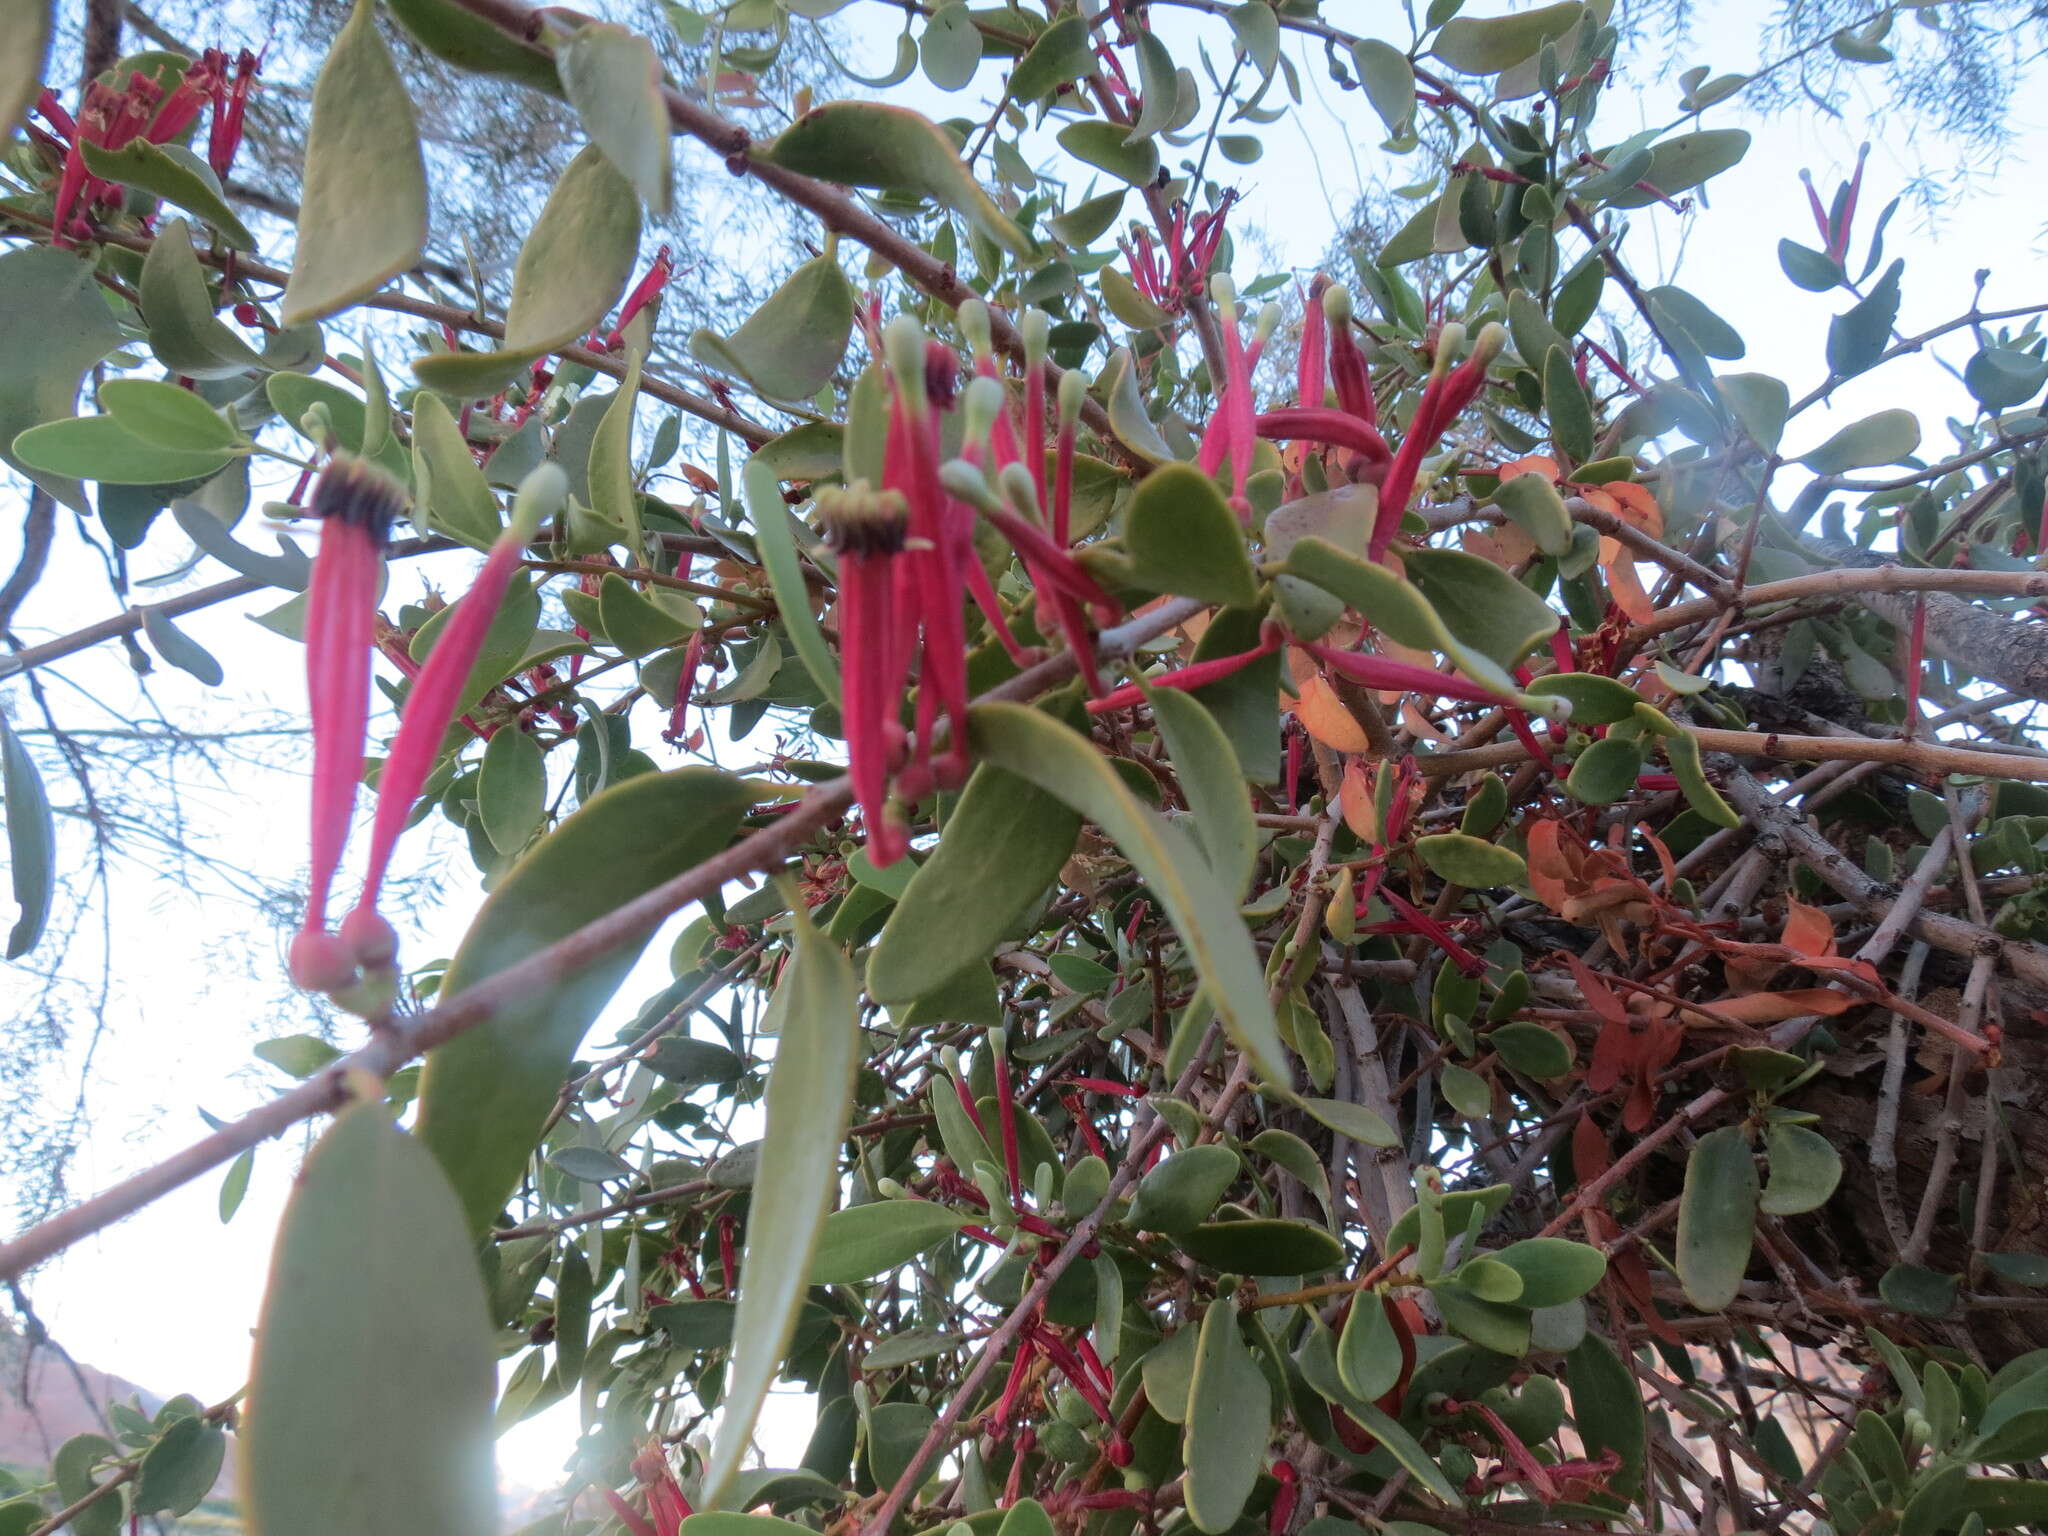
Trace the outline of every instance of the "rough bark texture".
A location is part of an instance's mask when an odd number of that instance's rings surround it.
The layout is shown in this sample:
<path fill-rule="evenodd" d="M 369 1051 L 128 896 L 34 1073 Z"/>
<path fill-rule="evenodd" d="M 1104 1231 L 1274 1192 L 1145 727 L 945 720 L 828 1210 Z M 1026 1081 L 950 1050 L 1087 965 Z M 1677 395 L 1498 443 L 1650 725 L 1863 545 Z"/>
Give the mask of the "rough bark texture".
<path fill-rule="evenodd" d="M 1955 664 L 1981 678 L 2029 698 L 2048 699 L 2048 624 L 2009 618 L 1984 605 L 1945 593 L 1926 593 L 1926 652 Z M 1817 559 L 1831 565 L 1876 568 L 1893 563 L 1885 557 L 1838 541 L 1808 538 L 1806 545 Z M 1870 592 L 1857 600 L 1900 630 L 1910 629 L 1919 595 Z"/>

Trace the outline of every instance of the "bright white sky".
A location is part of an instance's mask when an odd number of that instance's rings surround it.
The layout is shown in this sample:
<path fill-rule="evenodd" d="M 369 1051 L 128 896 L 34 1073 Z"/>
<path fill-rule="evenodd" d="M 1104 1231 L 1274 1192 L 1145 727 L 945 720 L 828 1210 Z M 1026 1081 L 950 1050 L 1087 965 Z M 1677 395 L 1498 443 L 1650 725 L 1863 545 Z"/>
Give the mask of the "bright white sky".
<path fill-rule="evenodd" d="M 258 1028 L 283 994 L 269 943 L 223 958 L 217 936 L 248 925 L 248 912 L 220 890 L 176 890 L 129 864 L 118 872 L 110 1027 L 95 1056 L 89 1102 L 95 1129 L 71 1172 L 75 1190 L 96 1190 L 202 1133 L 195 1105 L 226 1117 L 249 1109 L 284 1084 L 248 1052 L 258 1038 L 312 1027 Z M 221 1398 L 241 1384 L 273 1227 L 304 1139 L 263 1147 L 242 1213 L 224 1229 L 215 1215 L 218 1176 L 196 1183 L 43 1269 L 29 1288 L 44 1317 L 75 1355 L 162 1392 Z M 1955 158 L 1947 145 L 1906 143 L 1884 108 L 1881 72 L 1868 72 L 1868 92 L 1841 121 L 1804 111 L 1762 122 L 1719 108 L 1708 123 L 1748 125 L 1758 136 L 1746 163 L 1712 183 L 1713 212 L 1683 228 L 1672 217 L 1638 218 L 1628 247 L 1639 273 L 1681 283 L 1734 323 L 1751 344 L 1745 367 L 1776 373 L 1801 391 L 1817 379 L 1830 304 L 1796 290 L 1779 272 L 1774 250 L 1781 235 L 1814 243 L 1797 170 L 1811 166 L 1826 193 L 1853 162 L 1858 142 L 1875 141 L 1862 206 L 1873 215 L 1907 178 Z M 1950 316 L 1965 300 L 1976 268 L 1993 270 L 1984 301 L 1994 308 L 2040 298 L 2042 112 L 2039 69 L 2014 111 L 2014 157 L 1958 192 L 1932 228 L 1910 207 L 1893 222 L 1890 250 L 1908 257 L 1900 328 L 1909 332 Z M 1332 226 L 1324 210 L 1349 206 L 1360 171 L 1382 161 L 1377 124 L 1356 94 L 1340 94 L 1324 73 L 1318 50 L 1289 35 L 1308 97 L 1306 109 L 1268 130 L 1265 159 L 1237 172 L 1248 219 L 1299 269 L 1319 258 Z M 67 668 L 116 717 L 148 721 L 156 711 L 200 729 L 303 708 L 299 649 L 248 622 L 273 595 L 196 616 L 184 627 L 227 665 L 226 688 L 210 691 L 164 667 L 148 680 L 148 700 L 113 651 Z M 304 779 L 299 773 L 246 768 L 222 782 L 188 777 L 182 788 L 191 829 L 226 860 L 288 879 L 304 848 Z M 1788 446 L 1803 450 L 1849 419 L 1906 400 L 1919 409 L 1930 448 L 1942 445 L 1941 416 L 1968 410 L 1959 386 L 1930 362 L 1911 363 L 1842 389 L 1832 420 L 1794 429 Z M 1754 61 L 1761 0 L 1703 6 L 1696 44 L 1672 69 L 1707 61 L 1717 74 Z M 546 1487 L 575 1435 L 574 1423 L 554 1412 L 507 1436 L 502 1460 L 508 1483 Z M 47 586 L 23 618 L 26 639 L 60 632 L 106 610 L 105 595 L 75 544 L 60 557 L 87 597 L 76 605 Z M 414 834 L 413 858 L 447 858 L 450 916 L 407 944 L 411 957 L 447 953 L 475 896 L 471 865 L 452 845 L 433 847 Z M 1677 84 L 1625 74 L 1602 115 L 1614 138 L 1676 115 Z M 892 48 L 898 19 L 872 4 L 845 13 L 873 62 Z M 986 68 L 965 94 L 900 96 L 934 115 L 981 112 L 997 75 Z M 808 1432 L 808 1414 L 792 1403 L 768 1427 L 778 1460 Z M 658 966 L 644 966 L 622 995 L 632 1003 L 667 980 Z M 416 596 L 422 573 L 406 566 L 393 571 L 392 600 Z M 1221 24 L 1200 27 L 1213 59 L 1229 57 Z M 7 687 L 9 712 L 27 721 L 25 691 Z M 0 993 L 19 1008 L 28 990 L 10 975 Z M 1958 367 L 1971 353 L 1966 336 L 1946 348 Z M 76 1078 L 52 1076 L 50 1092 L 68 1096 Z M 1359 9 L 1353 0 L 1331 0 L 1333 17 Z M 94 959 L 92 944 L 80 944 L 73 965 Z"/>

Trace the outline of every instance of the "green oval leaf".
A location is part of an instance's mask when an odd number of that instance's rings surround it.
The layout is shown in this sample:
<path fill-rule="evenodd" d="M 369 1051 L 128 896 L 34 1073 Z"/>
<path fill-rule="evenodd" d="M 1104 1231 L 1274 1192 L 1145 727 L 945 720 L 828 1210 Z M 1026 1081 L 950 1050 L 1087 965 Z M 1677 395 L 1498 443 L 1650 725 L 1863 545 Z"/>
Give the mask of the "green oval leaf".
<path fill-rule="evenodd" d="M 211 292 L 192 244 L 190 226 L 180 218 L 163 220 L 144 260 L 138 290 L 152 354 L 172 373 L 198 379 L 224 378 L 263 366 L 261 354 L 215 316 Z"/>
<path fill-rule="evenodd" d="M 1416 586 L 1452 636 L 1504 668 L 1512 668 L 1555 633 L 1560 618 L 1539 595 L 1489 560 L 1457 550 L 1428 549 L 1406 550 L 1401 557 L 1409 580 Z M 1469 671 L 1462 656 L 1452 658 Z M 1518 691 L 1511 682 L 1507 691 Z"/>
<path fill-rule="evenodd" d="M 1564 1077 L 1572 1068 L 1574 1053 L 1570 1043 L 1539 1024 L 1527 1021 L 1513 1021 L 1496 1026 L 1484 1038 L 1507 1065 L 1516 1071 L 1541 1082 Z"/>
<path fill-rule="evenodd" d="M 1187 1468 L 1184 1490 L 1188 1516 L 1199 1530 L 1217 1536 L 1234 1526 L 1255 1486 L 1264 1461 L 1271 1424 L 1271 1398 L 1267 1379 L 1242 1338 L 1235 1301 L 1226 1297 L 1212 1302 L 1203 1317 L 1190 1385 L 1182 1437 L 1183 1460 Z"/>
<path fill-rule="evenodd" d="M 1385 1148 L 1397 1147 L 1402 1144 L 1399 1134 L 1383 1115 L 1364 1106 L 1346 1101 L 1323 1098 L 1304 1098 L 1299 1101 L 1301 1108 L 1313 1118 L 1332 1130 L 1362 1144 Z"/>
<path fill-rule="evenodd" d="M 957 91 L 971 83 L 982 57 L 982 40 L 964 0 L 948 0 L 934 10 L 919 40 L 919 58 L 927 78 L 941 91 Z"/>
<path fill-rule="evenodd" d="M 968 1218 L 936 1202 L 925 1200 L 882 1200 L 833 1212 L 824 1219 L 809 1271 L 809 1285 L 852 1284 L 900 1267 L 969 1224 Z"/>
<path fill-rule="evenodd" d="M 1147 695 L 1190 808 L 1195 829 L 1218 879 L 1224 882 L 1235 900 L 1242 898 L 1255 873 L 1261 840 L 1235 748 L 1208 708 L 1184 690 L 1161 688 L 1149 690 Z"/>
<path fill-rule="evenodd" d="M 441 996 L 450 997 L 706 859 L 726 844 L 752 794 L 743 783 L 710 768 L 635 776 L 594 797 L 515 865 L 485 900 L 442 981 Z M 486 1231 L 517 1184 L 584 1032 L 636 959 L 652 927 L 549 988 L 539 990 L 431 1053 L 421 1078 L 419 1134 L 447 1169 L 473 1231 Z"/>
<path fill-rule="evenodd" d="M 93 511 L 74 473 L 42 471 L 18 454 L 16 440 L 26 429 L 72 417 L 82 376 L 122 342 L 122 334 L 97 286 L 94 264 L 68 251 L 29 246 L 0 255 L 0 457 L 73 510 L 89 515 Z"/>
<path fill-rule="evenodd" d="M 1160 162 L 1157 147 L 1150 138 L 1127 144 L 1127 129 L 1100 119 L 1071 123 L 1059 132 L 1057 139 L 1061 147 L 1077 159 L 1133 186 L 1144 187 L 1157 176 Z"/>
<path fill-rule="evenodd" d="M 1460 831 L 1417 838 L 1414 846 L 1424 863 L 1436 874 L 1448 881 L 1476 890 L 1517 883 L 1527 877 L 1527 869 L 1523 858 L 1512 850 Z"/>
<path fill-rule="evenodd" d="M 1807 1127 L 1790 1124 L 1771 1125 L 1766 1137 L 1766 1151 L 1769 1174 L 1759 1200 L 1759 1209 L 1770 1215 L 1797 1215 L 1821 1208 L 1832 1196 L 1843 1174 L 1842 1157 L 1827 1137 Z"/>
<path fill-rule="evenodd" d="M 565 93 L 592 140 L 631 183 L 651 212 L 661 216 L 669 211 L 671 195 L 671 128 L 661 89 L 661 67 L 652 43 L 626 27 L 595 21 L 580 28 L 555 50 L 555 64 Z"/>
<path fill-rule="evenodd" d="M 1608 737 L 1591 743 L 1581 752 L 1566 781 L 1566 790 L 1585 804 L 1607 805 L 1634 791 L 1642 765 L 1641 753 L 1634 741 L 1617 737 Z"/>
<path fill-rule="evenodd" d="M 839 101 L 814 108 L 779 135 L 752 152 L 765 163 L 828 181 L 930 198 L 969 219 L 981 232 L 1016 257 L 1029 255 L 1029 243 L 962 162 L 953 140 L 936 124 L 905 108 L 875 102 Z"/>
<path fill-rule="evenodd" d="M 1845 426 L 1816 448 L 1800 458 L 1800 463 L 1817 474 L 1837 474 L 1845 471 L 1897 463 L 1911 455 L 1919 446 L 1922 434 L 1916 415 L 1902 408 L 1888 408 Z"/>
<path fill-rule="evenodd" d="M 1735 1298 L 1750 1257 L 1759 1190 L 1757 1174 L 1747 1136 L 1741 1126 L 1725 1126 L 1700 1137 L 1688 1159 L 1680 1205 L 1676 1255 L 1678 1273 L 1688 1300 L 1701 1311 L 1721 1311 Z"/>
<path fill-rule="evenodd" d="M 716 1507 L 730 1488 L 772 1381 L 782 1371 L 838 1176 L 838 1156 L 852 1107 L 856 1076 L 863 1054 L 858 983 L 845 955 L 813 927 L 799 900 L 791 904 L 795 953 L 772 997 L 762 1028 L 779 1042 L 766 1093 L 766 1119 L 748 1219 L 739 1303 L 720 1419 L 704 1477 L 704 1504 Z"/>
<path fill-rule="evenodd" d="M 1487 1255 L 1490 1260 L 1514 1269 L 1523 1280 L 1519 1303 L 1533 1310 L 1562 1305 L 1588 1293 L 1606 1275 L 1607 1257 L 1598 1249 L 1582 1243 L 1556 1238 L 1531 1238 Z"/>
<path fill-rule="evenodd" d="M 1315 1275 L 1338 1267 L 1344 1262 L 1344 1245 L 1324 1228 L 1304 1221 L 1269 1218 L 1208 1222 L 1175 1237 L 1176 1245 L 1198 1261 L 1222 1272 L 1241 1274 Z"/>
<path fill-rule="evenodd" d="M 260 1319 L 239 1456 L 245 1513 L 252 1528 L 317 1536 L 355 1536 L 370 1530 L 432 1530 L 456 1536 L 483 1536 L 496 1530 L 492 1414 L 496 1354 L 484 1291 L 462 1210 L 434 1158 L 414 1138 L 395 1129 L 382 1102 L 363 1102 L 340 1114 L 305 1162 L 284 1214 Z"/>
<path fill-rule="evenodd" d="M 833 378 L 845 353 L 854 318 L 856 294 L 834 257 L 821 255 L 801 265 L 729 338 L 701 328 L 690 338 L 691 353 L 707 365 L 735 374 L 768 399 L 786 401 L 808 400 Z"/>
<path fill-rule="evenodd" d="M 254 250 L 256 240 L 222 197 L 218 182 L 204 163 L 181 145 L 159 145 L 137 137 L 118 149 L 107 149 L 88 142 L 82 146 L 83 159 L 94 176 L 134 188 L 185 209 L 216 229 L 238 249 Z"/>
<path fill-rule="evenodd" d="M 418 262 L 428 234 L 428 193 L 416 124 L 408 93 L 377 29 L 375 0 L 359 0 L 329 53 L 314 87 L 295 262 L 281 303 L 280 318 L 287 327 L 323 318 L 362 299 Z"/>
<path fill-rule="evenodd" d="M 750 459 L 742 476 L 745 500 L 756 541 L 785 633 L 796 653 L 828 703 L 838 706 L 842 697 L 839 668 L 819 626 L 798 552 L 792 517 L 779 492 L 778 482 L 788 471 L 764 459 L 765 450 Z"/>
<path fill-rule="evenodd" d="M 102 407 L 132 435 L 151 445 L 189 452 L 231 449 L 240 439 L 231 424 L 198 394 L 164 381 L 138 378 L 107 379 L 98 393 Z"/>
<path fill-rule="evenodd" d="M 1227 1033 L 1266 1079 L 1284 1086 L 1291 1075 L 1257 958 L 1233 899 L 1186 840 L 1172 836 L 1158 816 L 1141 805 L 1108 762 L 1087 739 L 1039 712 L 1020 705 L 997 703 L 977 707 L 970 715 L 970 736 L 976 755 L 1053 793 L 1096 822 L 1118 845 L 1162 903 L 1188 951 Z"/>
<path fill-rule="evenodd" d="M 1537 55 L 1545 43 L 1562 37 L 1584 17 L 1587 8 L 1573 0 L 1508 15 L 1485 18 L 1456 18 L 1443 25 L 1431 50 L 1435 56 L 1460 73 L 1477 76 L 1492 75 Z"/>
<path fill-rule="evenodd" d="M 152 646 L 167 663 L 189 674 L 206 686 L 219 686 L 225 676 L 218 659 L 176 627 L 160 608 L 152 605 L 141 608 L 143 628 Z"/>
<path fill-rule="evenodd" d="M 511 855 L 521 851 L 540 826 L 545 812 L 546 778 L 543 751 L 533 737 L 513 724 L 504 725 L 493 734 L 483 753 L 477 788 L 477 811 L 487 837 L 500 853 Z"/>
<path fill-rule="evenodd" d="M 418 503 L 428 527 L 478 549 L 488 549 L 500 532 L 502 522 L 495 494 L 464 439 L 456 419 L 438 395 L 423 390 L 413 402 L 413 471 Z"/>
<path fill-rule="evenodd" d="M 1388 1393 L 1399 1381 L 1404 1367 L 1403 1351 L 1385 1301 L 1377 1290 L 1361 1292 L 1354 1298 L 1337 1341 L 1335 1352 L 1336 1368 L 1345 1387 L 1358 1398 L 1373 1402 Z"/>
<path fill-rule="evenodd" d="M 1238 1174 L 1242 1163 L 1236 1151 L 1216 1144 L 1204 1144 L 1183 1149 L 1162 1160 L 1145 1174 L 1136 1188 L 1127 1222 L 1132 1229 L 1177 1234 L 1190 1231 L 1211 1216 Z"/>
<path fill-rule="evenodd" d="M 1011 72 L 1007 92 L 1010 99 L 1033 104 L 1048 96 L 1062 84 L 1089 74 L 1096 66 L 1088 17 L 1075 10 L 1063 16 L 1042 31 Z"/>
<path fill-rule="evenodd" d="M 94 480 L 104 485 L 163 485 L 202 480 L 222 469 L 232 455 L 222 450 L 170 448 L 139 438 L 110 414 L 61 420 L 30 428 L 15 439 L 14 451 L 27 466 L 70 478 Z"/>
<path fill-rule="evenodd" d="M 1572 706 L 1571 721 L 1574 726 L 1607 725 L 1631 718 L 1641 699 L 1634 691 L 1611 677 L 1585 673 L 1563 673 L 1537 678 L 1526 688 L 1528 693 L 1564 697 Z"/>
<path fill-rule="evenodd" d="M 1215 482 L 1193 465 L 1175 463 L 1164 466 L 1140 482 L 1124 518 L 1125 546 L 1134 563 L 1132 580 L 1149 590 L 1180 594 L 1223 606 L 1246 606 L 1257 598 L 1257 579 L 1248 557 L 1241 524 Z"/>
<path fill-rule="evenodd" d="M 887 1007 L 909 1004 L 936 991 L 967 968 L 983 961 L 1057 878 L 1079 834 L 1080 818 L 1060 796 L 1002 768 L 984 764 L 976 769 L 944 827 L 937 848 L 909 882 L 868 959 L 865 982 L 870 997 Z"/>

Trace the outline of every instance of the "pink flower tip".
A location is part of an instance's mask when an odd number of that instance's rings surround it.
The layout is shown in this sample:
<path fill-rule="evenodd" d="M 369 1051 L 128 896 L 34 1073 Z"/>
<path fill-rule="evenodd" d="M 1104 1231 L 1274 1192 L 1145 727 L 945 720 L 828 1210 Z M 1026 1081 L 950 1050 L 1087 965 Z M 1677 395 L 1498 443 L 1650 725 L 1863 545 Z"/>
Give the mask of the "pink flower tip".
<path fill-rule="evenodd" d="M 357 906 L 340 923 L 339 940 L 345 951 L 352 955 L 354 963 L 366 971 L 388 970 L 395 962 L 398 949 L 398 937 L 392 925 L 373 909 Z"/>

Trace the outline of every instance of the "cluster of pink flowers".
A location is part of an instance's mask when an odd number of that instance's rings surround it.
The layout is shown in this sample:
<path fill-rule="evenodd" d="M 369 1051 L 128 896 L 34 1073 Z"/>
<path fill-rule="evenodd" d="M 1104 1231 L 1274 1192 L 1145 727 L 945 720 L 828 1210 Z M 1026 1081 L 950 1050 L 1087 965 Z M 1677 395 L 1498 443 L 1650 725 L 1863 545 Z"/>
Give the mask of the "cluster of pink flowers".
<path fill-rule="evenodd" d="M 365 759 L 370 675 L 384 552 L 392 524 L 405 509 L 404 492 L 388 475 L 367 462 L 336 455 L 315 481 L 310 507 L 321 520 L 321 539 L 307 595 L 305 630 L 308 688 L 314 750 L 309 894 L 304 920 L 290 950 L 290 972 L 299 986 L 342 995 L 372 1013 L 389 1004 L 397 946 L 396 932 L 378 910 L 380 891 L 397 840 L 434 765 L 485 637 L 530 539 L 566 494 L 566 478 L 557 465 L 543 464 L 520 486 L 510 523 L 491 547 L 470 589 L 445 620 L 429 655 L 412 676 L 396 736 L 381 770 L 364 884 L 355 906 L 333 932 L 328 925 L 328 901 L 348 839 Z"/>
<path fill-rule="evenodd" d="M 221 49 L 208 49 L 168 92 L 147 75 L 134 71 L 119 88 L 97 79 L 86 84 L 75 120 L 47 87 L 35 105 L 64 153 L 52 217 L 53 243 L 61 246 L 92 237 L 94 209 L 118 204 L 123 194 L 120 185 L 92 176 L 84 160 L 85 145 L 115 151 L 137 140 L 158 145 L 182 141 L 208 106 L 212 109 L 207 161 L 216 176 L 224 182 L 242 140 L 247 99 L 262 63 L 257 55 L 243 48 L 232 63 Z"/>
<path fill-rule="evenodd" d="M 977 512 L 1000 530 L 1021 556 L 1040 601 L 1075 651 L 1092 691 L 1103 691 L 1093 660 L 1089 618 L 1113 623 L 1120 609 L 1069 553 L 1074 436 L 1085 379 L 1058 390 L 1057 446 L 1048 443 L 1044 316 L 1024 327 L 1027 351 L 1021 416 L 1008 402 L 988 336 L 987 313 L 975 304 L 962 312 L 975 355 L 975 378 L 962 389 L 958 357 L 902 316 L 872 338 L 886 368 L 889 411 L 880 487 L 862 481 L 820 492 L 817 511 L 827 541 L 840 560 L 836 622 L 843 680 L 843 717 L 851 775 L 867 829 L 869 856 L 880 867 L 897 861 L 908 849 L 904 819 L 889 790 L 908 802 L 963 781 L 969 766 L 965 730 L 968 696 L 962 592 L 972 595 L 1014 660 L 1028 661 L 973 545 Z M 947 418 L 958 411 L 965 434 L 959 458 L 944 463 Z M 914 667 L 919 684 L 913 728 L 902 724 L 903 694 Z M 941 719 L 951 732 L 942 756 L 936 740 Z"/>

